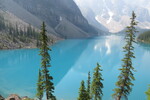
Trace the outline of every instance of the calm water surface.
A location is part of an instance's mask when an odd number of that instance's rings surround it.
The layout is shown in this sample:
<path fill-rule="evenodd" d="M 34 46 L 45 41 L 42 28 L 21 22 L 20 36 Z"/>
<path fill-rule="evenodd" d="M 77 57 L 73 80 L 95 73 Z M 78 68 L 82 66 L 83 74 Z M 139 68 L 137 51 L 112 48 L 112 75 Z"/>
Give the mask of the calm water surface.
<path fill-rule="evenodd" d="M 124 44 L 123 37 L 119 36 L 111 35 L 113 36 L 108 36 L 100 37 L 92 39 L 83 39 L 69 40 L 61 41 L 52 46 L 52 52 L 50 52 L 52 60 L 51 63 L 52 64 L 51 73 L 54 78 L 55 88 L 55 94 L 59 100 L 76 100 L 78 95 L 78 89 L 80 85 L 81 80 L 87 80 L 87 74 L 89 70 L 93 74 L 93 70 L 96 66 L 96 63 L 99 62 L 103 69 L 103 72 L 102 72 L 104 80 L 104 87 L 103 91 L 104 93 L 103 100 L 113 100 L 111 96 L 115 87 L 115 82 L 117 81 L 117 77 L 119 73 L 118 69 L 120 68 L 122 63 L 121 60 L 123 57 L 122 47 Z M 38 75 L 38 70 L 40 66 L 40 62 L 39 49 L 23 49 L 21 50 L 4 50 L 0 51 L 0 94 L 6 96 L 12 93 L 16 93 L 22 96 L 26 96 L 35 97 L 36 89 L 36 84 Z M 133 63 L 137 72 L 135 74 L 136 81 L 134 81 L 135 87 L 134 85 L 133 90 L 129 97 L 129 100 L 147 100 L 144 92 L 148 89 L 148 84 L 150 84 L 150 47 L 147 47 L 136 44 L 135 47 L 135 54 L 136 58 Z"/>

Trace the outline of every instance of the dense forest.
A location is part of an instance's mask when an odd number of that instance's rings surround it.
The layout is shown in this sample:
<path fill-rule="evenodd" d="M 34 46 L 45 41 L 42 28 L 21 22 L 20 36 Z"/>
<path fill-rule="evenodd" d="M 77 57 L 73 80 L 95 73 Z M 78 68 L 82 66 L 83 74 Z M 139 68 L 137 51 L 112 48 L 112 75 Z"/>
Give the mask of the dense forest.
<path fill-rule="evenodd" d="M 146 43 L 150 44 L 150 31 L 147 31 L 143 33 L 138 36 L 137 40 L 140 42 Z"/>
<path fill-rule="evenodd" d="M 4 18 L 1 14 L 0 17 L 0 49 L 10 49 L 25 48 L 34 48 L 39 46 L 40 44 L 39 39 L 39 35 L 40 35 L 37 29 L 36 29 L 29 24 L 28 26 L 24 26 L 23 28 L 18 25 L 20 24 L 14 23 L 10 23 L 4 19 Z M 49 44 L 51 44 L 51 41 L 49 41 Z"/>

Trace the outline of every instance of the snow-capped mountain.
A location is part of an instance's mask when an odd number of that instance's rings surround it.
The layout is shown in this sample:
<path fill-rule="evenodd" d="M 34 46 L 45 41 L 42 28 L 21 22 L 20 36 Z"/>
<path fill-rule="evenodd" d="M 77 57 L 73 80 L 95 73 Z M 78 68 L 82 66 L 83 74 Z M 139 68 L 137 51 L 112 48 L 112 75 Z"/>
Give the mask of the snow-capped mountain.
<path fill-rule="evenodd" d="M 148 0 L 112 0 L 74 0 L 80 9 L 83 15 L 88 19 L 89 23 L 97 27 L 103 27 L 97 24 L 99 23 L 101 24 L 105 27 L 111 32 L 118 32 L 122 30 L 128 25 L 129 25 L 131 15 L 132 11 L 136 11 L 135 12 L 137 16 L 137 21 L 139 22 L 138 27 L 145 29 L 150 29 L 150 1 Z"/>

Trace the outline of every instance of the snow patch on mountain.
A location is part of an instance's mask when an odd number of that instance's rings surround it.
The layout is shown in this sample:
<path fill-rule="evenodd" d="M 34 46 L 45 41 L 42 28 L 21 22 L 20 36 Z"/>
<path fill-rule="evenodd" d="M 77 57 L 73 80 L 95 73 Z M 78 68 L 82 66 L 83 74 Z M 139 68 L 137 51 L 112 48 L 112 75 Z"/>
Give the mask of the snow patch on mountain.
<path fill-rule="evenodd" d="M 109 16 L 109 20 L 107 20 L 107 24 L 109 24 L 112 19 L 113 15 L 114 15 L 113 12 L 109 11 L 108 13 L 110 17 Z"/>

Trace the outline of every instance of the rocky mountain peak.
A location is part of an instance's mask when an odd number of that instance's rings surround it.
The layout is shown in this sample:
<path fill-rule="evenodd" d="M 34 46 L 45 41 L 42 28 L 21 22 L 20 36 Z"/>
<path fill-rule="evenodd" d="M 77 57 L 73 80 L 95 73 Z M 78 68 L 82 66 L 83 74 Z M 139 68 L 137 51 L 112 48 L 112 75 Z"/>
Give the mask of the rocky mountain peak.
<path fill-rule="evenodd" d="M 93 18 L 94 19 L 99 23 L 106 27 L 109 31 L 110 32 L 118 32 L 122 30 L 129 24 L 130 18 L 132 11 L 136 11 L 135 12 L 137 16 L 137 20 L 139 23 L 138 27 L 145 29 L 150 29 L 150 6 L 149 8 L 150 2 L 149 4 L 148 0 L 135 0 L 132 4 L 130 0 L 75 0 L 76 3 L 79 7 L 83 14 L 88 20 L 88 21 L 92 23 L 91 19 Z M 92 13 L 92 18 L 87 17 L 87 16 L 91 16 Z M 86 6 L 85 4 L 84 2 L 86 2 Z M 86 13 L 87 12 L 89 13 Z"/>

